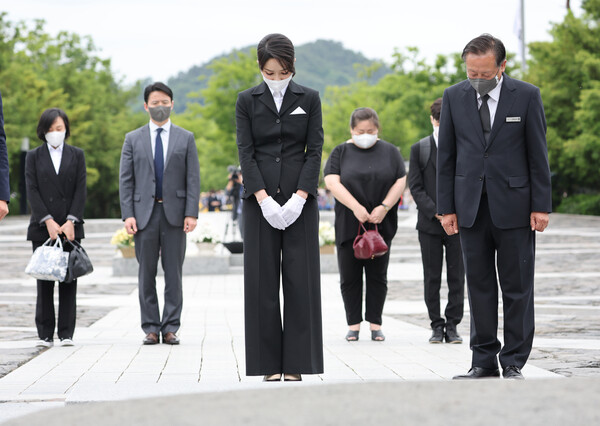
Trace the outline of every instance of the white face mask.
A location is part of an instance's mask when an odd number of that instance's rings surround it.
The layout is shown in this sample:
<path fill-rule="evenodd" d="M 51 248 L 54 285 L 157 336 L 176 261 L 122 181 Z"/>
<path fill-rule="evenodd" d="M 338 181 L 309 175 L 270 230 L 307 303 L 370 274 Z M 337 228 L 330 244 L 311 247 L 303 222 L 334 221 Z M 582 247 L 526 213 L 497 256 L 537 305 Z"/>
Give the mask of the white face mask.
<path fill-rule="evenodd" d="M 362 149 L 367 149 L 371 147 L 376 143 L 378 136 L 377 134 L 372 134 L 364 133 L 366 134 L 356 135 L 352 134 L 352 139 L 355 145 Z"/>
<path fill-rule="evenodd" d="M 281 93 L 284 89 L 286 89 L 290 82 L 293 76 L 294 75 L 290 75 L 288 78 L 281 80 L 271 80 L 265 77 L 265 75 L 261 73 L 262 76 L 264 81 L 273 92 L 277 92 Z"/>
<path fill-rule="evenodd" d="M 439 126 L 437 126 L 433 125 L 433 133 L 436 140 L 438 139 L 439 135 Z"/>
<path fill-rule="evenodd" d="M 59 147 L 64 143 L 66 132 L 64 131 L 62 132 L 50 132 L 45 134 L 45 138 L 48 144 L 54 148 L 58 148 Z"/>

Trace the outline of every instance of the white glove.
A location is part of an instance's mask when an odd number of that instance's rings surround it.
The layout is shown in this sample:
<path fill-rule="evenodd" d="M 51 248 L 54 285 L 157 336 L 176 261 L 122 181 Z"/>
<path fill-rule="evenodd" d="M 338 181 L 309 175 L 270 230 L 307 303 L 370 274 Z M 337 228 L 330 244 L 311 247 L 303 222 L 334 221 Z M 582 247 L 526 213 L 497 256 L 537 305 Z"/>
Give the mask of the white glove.
<path fill-rule="evenodd" d="M 286 202 L 282 208 L 282 215 L 288 227 L 291 225 L 297 220 L 301 213 L 306 200 L 302 197 L 295 193 L 294 193 L 290 199 Z"/>
<path fill-rule="evenodd" d="M 286 222 L 282 215 L 282 208 L 270 195 L 259 203 L 263 216 L 272 227 L 283 231 L 286 227 Z"/>

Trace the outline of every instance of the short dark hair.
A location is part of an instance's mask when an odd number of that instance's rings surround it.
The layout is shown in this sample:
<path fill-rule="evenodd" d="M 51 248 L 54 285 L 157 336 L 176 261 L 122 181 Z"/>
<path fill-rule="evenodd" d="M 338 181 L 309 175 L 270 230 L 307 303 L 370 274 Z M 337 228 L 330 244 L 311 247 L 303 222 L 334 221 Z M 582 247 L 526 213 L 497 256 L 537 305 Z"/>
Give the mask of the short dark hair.
<path fill-rule="evenodd" d="M 144 92 L 144 102 L 147 103 L 149 97 L 152 92 L 159 91 L 163 92 L 167 95 L 173 100 L 173 93 L 171 89 L 165 84 L 161 82 L 155 82 L 145 87 Z"/>
<path fill-rule="evenodd" d="M 483 55 L 491 51 L 493 52 L 496 60 L 496 65 L 499 67 L 506 58 L 506 51 L 504 45 L 501 40 L 492 36 L 492 35 L 485 33 L 471 40 L 464 48 L 462 54 L 462 60 L 465 61 L 467 54 Z"/>
<path fill-rule="evenodd" d="M 267 61 L 271 59 L 276 59 L 285 70 L 289 71 L 293 74 L 295 74 L 295 51 L 293 43 L 285 35 L 276 33 L 266 35 L 258 44 L 257 49 L 257 56 L 260 70 L 262 70 L 266 64 Z"/>
<path fill-rule="evenodd" d="M 434 120 L 439 121 L 441 112 L 442 100 L 442 98 L 437 98 L 433 103 L 430 108 L 431 114 Z"/>
<path fill-rule="evenodd" d="M 361 107 L 363 108 L 358 108 L 353 111 L 351 115 L 350 122 L 350 126 L 352 130 L 357 126 L 360 121 L 370 120 L 376 126 L 379 131 L 380 129 L 380 125 L 378 116 L 375 110 L 371 108 L 365 107 Z"/>
<path fill-rule="evenodd" d="M 67 115 L 62 109 L 56 108 L 49 108 L 44 111 L 41 116 L 38 123 L 37 130 L 37 135 L 40 140 L 47 142 L 45 136 L 45 135 L 58 117 L 60 117 L 63 119 L 65 127 L 65 140 L 69 138 L 70 134 L 70 127 L 69 120 Z"/>

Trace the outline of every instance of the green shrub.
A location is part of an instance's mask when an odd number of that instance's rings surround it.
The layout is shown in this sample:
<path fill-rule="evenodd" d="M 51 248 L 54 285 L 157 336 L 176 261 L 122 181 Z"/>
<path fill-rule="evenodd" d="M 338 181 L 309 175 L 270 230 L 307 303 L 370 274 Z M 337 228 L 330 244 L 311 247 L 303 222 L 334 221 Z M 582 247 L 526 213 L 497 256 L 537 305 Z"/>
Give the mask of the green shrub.
<path fill-rule="evenodd" d="M 558 213 L 580 214 L 587 215 L 600 215 L 600 194 L 576 194 L 563 199 L 557 210 Z"/>

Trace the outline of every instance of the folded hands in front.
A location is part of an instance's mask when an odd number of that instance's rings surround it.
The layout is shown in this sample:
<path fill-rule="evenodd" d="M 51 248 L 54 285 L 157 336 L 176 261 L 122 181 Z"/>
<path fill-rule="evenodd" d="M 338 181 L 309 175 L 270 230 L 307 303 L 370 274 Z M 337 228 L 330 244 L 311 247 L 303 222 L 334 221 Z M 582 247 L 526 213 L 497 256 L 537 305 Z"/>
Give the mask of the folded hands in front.
<path fill-rule="evenodd" d="M 301 213 L 306 200 L 300 196 L 294 193 L 290 199 L 281 207 L 270 195 L 259 203 L 263 215 L 269 224 L 276 229 L 283 230 L 293 224 L 297 220 Z"/>

